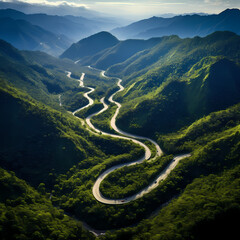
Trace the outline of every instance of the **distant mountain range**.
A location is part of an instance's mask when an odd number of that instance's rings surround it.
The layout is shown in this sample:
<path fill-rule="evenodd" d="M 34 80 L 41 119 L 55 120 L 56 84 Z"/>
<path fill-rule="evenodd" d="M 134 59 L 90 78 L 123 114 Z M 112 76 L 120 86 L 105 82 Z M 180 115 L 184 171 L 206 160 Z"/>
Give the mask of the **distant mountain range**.
<path fill-rule="evenodd" d="M 9 18 L 0 18 L 0 38 L 10 43 L 19 49 L 26 50 L 38 50 L 47 52 L 50 54 L 55 55 L 59 54 L 66 48 L 70 45 L 70 40 L 63 35 L 59 36 L 40 27 L 32 24 L 24 20 L 16 20 Z"/>
<path fill-rule="evenodd" d="M 104 29 L 111 29 L 115 24 L 111 22 L 107 22 L 106 19 L 94 19 L 94 20 L 82 17 L 78 17 L 70 15 L 62 16 L 42 14 L 25 14 L 21 12 L 11 9 L 2 9 L 0 12 L 0 17 L 3 18 L 8 17 L 19 20 L 19 19 L 27 21 L 34 25 L 36 25 L 45 29 L 58 35 L 64 35 L 71 39 L 75 41 L 87 36 L 91 35 Z"/>
<path fill-rule="evenodd" d="M 109 22 L 104 18 L 92 20 L 81 17 L 77 17 L 69 15 L 65 16 L 55 16 L 44 14 L 27 14 L 11 9 L 2 9 L 0 12 L 0 38 L 7 41 L 19 49 L 30 50 L 41 50 L 53 55 L 60 55 L 65 49 L 71 45 L 71 43 L 82 38 L 93 34 L 103 29 L 109 29 L 115 25 L 113 22 Z"/>
<path fill-rule="evenodd" d="M 188 37 L 201 36 L 205 36 L 212 33 L 216 31 L 231 31 L 240 34 L 240 9 L 228 9 L 217 15 L 196 15 L 198 14 L 191 15 L 177 16 L 170 18 L 154 17 L 136 22 L 124 27 L 117 28 L 111 31 L 114 35 L 121 39 L 137 38 L 141 38 L 146 39 L 153 37 L 158 37 L 172 35 L 177 35 L 183 38 Z"/>
<path fill-rule="evenodd" d="M 231 31 L 237 34 L 240 34 L 240 24 L 236 24 L 240 22 L 240 10 L 236 9 L 228 9 L 217 15 L 194 15 L 178 16 L 171 18 L 163 18 L 155 17 L 137 22 L 125 27 L 116 29 L 110 32 L 116 34 L 114 36 L 106 32 L 99 33 L 89 37 L 74 44 L 61 55 L 61 58 L 68 58 L 74 60 L 74 61 L 79 60 L 80 64 L 85 65 L 91 65 L 102 69 L 106 69 L 111 66 L 123 62 L 138 53 L 138 55 L 145 54 L 144 51 L 151 48 L 165 40 L 161 36 L 177 35 L 180 37 L 190 37 L 198 35 L 204 37 L 218 30 L 221 31 L 226 30 Z M 122 38 L 131 38 L 124 41 L 117 40 L 115 36 Z M 115 39 L 109 44 L 110 39 Z M 144 39 L 150 39 L 148 40 L 142 40 Z"/>

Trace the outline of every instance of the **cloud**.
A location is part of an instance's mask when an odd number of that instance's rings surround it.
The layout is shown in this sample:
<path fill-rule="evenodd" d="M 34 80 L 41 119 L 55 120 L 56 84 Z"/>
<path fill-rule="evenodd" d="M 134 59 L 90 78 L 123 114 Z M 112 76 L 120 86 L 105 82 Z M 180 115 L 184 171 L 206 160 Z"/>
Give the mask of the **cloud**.
<path fill-rule="evenodd" d="M 131 6 L 136 5 L 135 3 L 125 2 L 96 2 L 96 4 L 103 5 L 127 5 Z"/>
<path fill-rule="evenodd" d="M 66 1 L 58 0 L 54 1 L 42 0 L 1 0 L 2 2 L 19 3 L 36 4 L 40 5 L 53 6 L 63 6 L 80 7 L 87 7 L 87 5 L 82 3 L 78 3 L 73 1 Z"/>

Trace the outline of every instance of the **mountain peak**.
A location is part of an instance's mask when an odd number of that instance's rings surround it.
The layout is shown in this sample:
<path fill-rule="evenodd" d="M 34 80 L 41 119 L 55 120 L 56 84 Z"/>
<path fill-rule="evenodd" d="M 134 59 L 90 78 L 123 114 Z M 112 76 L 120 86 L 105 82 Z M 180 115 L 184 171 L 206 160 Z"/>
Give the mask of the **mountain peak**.
<path fill-rule="evenodd" d="M 83 39 L 78 42 L 79 43 L 83 41 L 88 41 L 97 39 L 98 40 L 104 39 L 107 40 L 112 40 L 118 42 L 118 39 L 110 33 L 106 31 L 102 31 L 100 32 L 99 32 L 88 37 Z"/>
<path fill-rule="evenodd" d="M 240 15 L 240 10 L 236 8 L 230 9 L 229 8 L 225 10 L 218 15 Z"/>
<path fill-rule="evenodd" d="M 93 55 L 98 52 L 111 47 L 119 43 L 119 40 L 114 36 L 111 33 L 104 31 L 97 33 L 81 40 L 78 42 L 74 44 L 61 55 L 61 58 L 67 58 L 75 60 L 79 60 L 83 57 Z"/>

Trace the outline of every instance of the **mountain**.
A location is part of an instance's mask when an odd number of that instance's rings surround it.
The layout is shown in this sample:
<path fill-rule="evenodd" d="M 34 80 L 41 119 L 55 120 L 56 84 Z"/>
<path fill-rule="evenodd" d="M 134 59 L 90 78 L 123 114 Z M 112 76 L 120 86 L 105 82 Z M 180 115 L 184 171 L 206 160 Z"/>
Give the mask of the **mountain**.
<path fill-rule="evenodd" d="M 153 73 L 155 68 L 166 68 L 170 73 L 171 69 L 167 67 L 173 62 L 175 62 L 176 66 L 185 66 L 183 67 L 191 66 L 191 64 L 197 60 L 200 61 L 204 56 L 228 55 L 232 57 L 237 58 L 237 54 L 234 49 L 237 49 L 238 40 L 238 36 L 236 34 L 229 32 L 216 32 L 204 38 L 197 37 L 190 39 L 181 39 L 177 36 L 162 37 L 160 43 L 154 47 L 145 51 L 136 54 L 124 62 L 109 67 L 108 72 L 109 74 L 114 75 L 118 73 L 122 76 L 125 76 L 129 79 L 133 78 L 140 75 L 144 75 L 147 71 L 151 70 Z M 228 48 L 230 42 L 232 42 L 232 48 Z M 179 59 L 184 59 L 185 63 Z M 209 47 L 212 46 L 213 48 Z"/>
<path fill-rule="evenodd" d="M 147 40 L 135 39 L 120 41 L 108 32 L 101 32 L 84 39 L 73 45 L 59 59 L 39 51 L 21 51 L 4 40 L 0 40 L 0 189 L 0 239 L 11 240 L 50 239 L 89 240 L 98 239 L 92 233 L 101 233 L 109 229 L 98 238 L 102 240 L 139 239 L 222 239 L 232 239 L 237 235 L 240 211 L 239 190 L 240 172 L 240 38 L 236 33 L 227 31 L 218 31 L 206 36 L 182 39 L 176 35 L 153 38 Z M 123 137 L 115 137 L 104 135 L 103 130 L 114 132 L 110 124 L 112 118 L 118 110 L 116 124 L 119 128 L 132 134 L 149 137 L 158 143 L 164 154 L 153 159 L 144 161 L 140 164 L 130 164 L 144 156 L 144 149 L 133 141 Z M 111 205 L 98 202 L 93 194 L 94 185 L 101 174 L 115 168 L 102 182 L 100 188 L 103 195 L 110 198 L 122 198 L 121 204 Z M 107 111 L 94 117 L 92 123 L 100 128 L 100 134 L 88 127 L 84 119 L 87 115 L 103 108 Z M 146 187 L 153 183 L 155 188 L 147 194 L 125 204 L 125 199 Z M 17 28 L 33 26 L 33 31 L 44 28 L 35 25 L 25 19 L 1 18 L 5 20 L 20 23 Z M 123 88 L 112 98 L 122 104 L 122 108 L 117 110 L 116 105 L 106 101 L 108 108 L 101 102 L 120 88 L 120 77 Z M 87 104 L 86 93 L 94 87 L 94 92 L 88 94 L 94 104 L 75 116 L 71 112 Z M 166 166 L 174 166 L 167 178 L 159 182 L 154 180 Z M 93 69 L 82 65 L 90 65 L 106 69 L 106 77 Z M 149 140 L 143 140 L 153 155 L 157 152 Z M 187 153 L 188 157 L 175 161 L 173 156 Z M 83 21 L 79 17 L 67 16 L 70 21 Z M 228 19 L 233 10 L 223 13 L 223 19 Z M 118 169 L 116 167 L 125 163 L 129 165 Z M 13 29 L 14 34 L 19 32 Z"/>
<path fill-rule="evenodd" d="M 90 65 L 100 69 L 106 69 L 111 66 L 115 64 L 123 62 L 138 52 L 148 49 L 149 49 L 160 43 L 161 39 L 159 38 L 152 39 L 146 40 L 136 40 L 132 39 L 118 42 L 117 44 L 112 47 L 103 50 L 92 56 L 86 57 L 80 60 L 79 63 L 83 65 Z"/>
<path fill-rule="evenodd" d="M 75 84 L 71 81 L 67 81 L 65 76 L 61 75 L 59 77 L 58 69 L 58 65 L 65 66 L 69 68 L 73 63 L 69 64 L 66 62 L 52 57 L 44 53 L 36 52 L 26 52 L 20 51 L 8 43 L 0 39 L 0 60 L 1 64 L 0 68 L 1 78 L 13 85 L 17 88 L 28 93 L 32 97 L 49 105 L 54 106 L 58 106 L 58 100 L 53 100 L 55 99 L 54 95 L 60 93 L 71 87 Z M 44 57 L 48 61 L 49 65 L 40 62 L 40 56 Z M 52 65 L 50 60 L 53 60 Z"/>
<path fill-rule="evenodd" d="M 216 31 L 231 31 L 240 34 L 240 29 L 238 24 L 237 24 L 240 20 L 240 9 L 228 9 L 217 15 L 208 15 L 204 16 L 195 14 L 193 15 L 176 16 L 171 18 L 154 17 L 136 22 L 124 27 L 113 29 L 115 30 L 110 31 L 120 39 L 133 38 L 142 38 L 147 39 L 153 37 L 157 37 L 173 35 L 177 35 L 182 38 L 188 37 L 201 36 L 205 36 L 210 34 Z"/>
<path fill-rule="evenodd" d="M 63 50 L 67 48 L 70 44 L 69 39 L 68 41 L 65 37 L 61 37 L 47 31 L 40 27 L 34 25 L 24 20 L 16 20 L 9 18 L 0 18 L 0 38 L 7 41 L 13 45 L 17 48 L 24 50 L 39 50 L 47 52 L 53 55 L 58 55 L 63 52 Z"/>
<path fill-rule="evenodd" d="M 127 131 L 145 135 L 152 136 L 161 132 L 175 131 L 210 112 L 220 110 L 239 102 L 239 67 L 238 63 L 240 38 L 236 34 L 228 32 L 217 32 L 204 38 L 196 37 L 192 39 L 180 39 L 177 37 L 164 37 L 161 42 L 153 48 L 137 54 L 122 63 L 114 65 L 108 69 L 107 73 L 116 76 L 122 75 L 126 88 L 120 95 L 119 99 L 126 103 L 123 108 L 116 123 Z M 149 113 L 145 115 L 141 113 L 145 111 Z"/>
<path fill-rule="evenodd" d="M 42 182 L 52 181 L 49 178 L 49 173 L 54 169 L 54 174 L 59 174 L 70 168 L 75 164 L 85 158 L 86 154 L 85 150 L 81 150 L 80 145 L 76 146 L 73 139 L 69 139 L 67 136 L 67 130 L 62 136 L 57 128 L 61 125 L 60 116 L 58 112 L 46 107 L 42 104 L 32 99 L 27 95 L 13 88 L 12 88 L 5 85 L 1 87 L 0 97 L 2 117 L 1 120 L 1 132 L 5 138 L 1 140 L 1 158 L 0 165 L 6 169 L 9 169 L 15 172 L 17 176 L 26 180 L 35 186 Z M 85 140 L 80 138 L 78 140 L 85 144 Z M 13 116 L 12 112 L 16 113 Z M 8 147 L 12 146 L 10 150 Z"/>
<path fill-rule="evenodd" d="M 0 209 L 1 213 L 0 220 L 0 225 L 4 227 L 0 231 L 1 239 L 7 240 L 14 239 L 23 239 L 27 240 L 36 239 L 44 239 L 49 238 L 51 239 L 64 237 L 65 239 L 76 240 L 80 238 L 85 240 L 94 238 L 92 234 L 83 229 L 82 223 L 77 222 L 72 218 L 64 214 L 62 210 L 54 207 L 49 196 L 43 196 L 45 189 L 43 182 L 39 187 L 39 191 L 30 186 L 27 182 L 15 176 L 14 172 L 7 171 L 4 169 L 0 168 L 0 188 L 1 192 L 0 199 Z M 54 230 L 58 228 L 58 231 Z"/>
<path fill-rule="evenodd" d="M 84 57 L 96 54 L 96 53 L 108 48 L 109 48 L 117 44 L 120 41 L 115 37 L 107 32 L 100 32 L 98 33 L 93 35 L 87 38 L 83 39 L 78 42 L 71 45 L 60 57 L 63 58 L 68 58 L 73 60 L 77 60 Z"/>
<path fill-rule="evenodd" d="M 11 9 L 0 9 L 0 18 L 11 18 L 17 20 L 24 20 L 32 24 L 40 27 L 46 30 L 55 34 L 60 37 L 68 39 L 72 42 L 88 36 L 105 29 L 111 29 L 116 26 L 116 22 L 112 20 L 113 21 L 107 21 L 107 19 L 101 18 L 90 19 L 78 16 L 67 15 L 65 16 L 49 15 L 42 13 L 29 14 L 25 14 L 22 12 Z"/>

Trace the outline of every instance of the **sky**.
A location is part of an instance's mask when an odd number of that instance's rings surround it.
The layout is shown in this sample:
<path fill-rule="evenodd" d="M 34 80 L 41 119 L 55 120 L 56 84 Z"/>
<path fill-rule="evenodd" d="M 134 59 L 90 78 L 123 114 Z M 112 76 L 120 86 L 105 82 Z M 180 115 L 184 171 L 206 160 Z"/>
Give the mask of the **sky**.
<path fill-rule="evenodd" d="M 129 0 L 131 1 L 123 0 L 119 0 L 115 1 L 111 0 L 42 0 L 19 0 L 28 3 L 37 3 L 49 5 L 53 5 L 57 6 L 61 4 L 64 5 L 78 6 L 78 7 L 82 6 L 87 8 L 93 10 L 112 15 L 120 16 L 139 17 L 143 17 L 158 16 L 162 14 L 171 13 L 177 14 L 188 13 L 198 13 L 202 12 L 209 13 L 218 13 L 228 8 L 240 8 L 240 0 Z M 4 1 L 16 1 L 14 0 L 1 0 Z"/>

